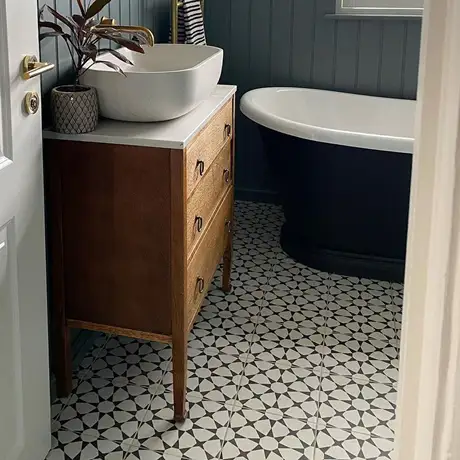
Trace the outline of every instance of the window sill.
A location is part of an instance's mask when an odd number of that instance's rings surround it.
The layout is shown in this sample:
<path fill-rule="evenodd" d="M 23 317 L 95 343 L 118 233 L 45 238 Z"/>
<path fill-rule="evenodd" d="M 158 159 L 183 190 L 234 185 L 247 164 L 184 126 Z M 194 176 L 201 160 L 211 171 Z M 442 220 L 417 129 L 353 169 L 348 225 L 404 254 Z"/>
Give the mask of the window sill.
<path fill-rule="evenodd" d="M 384 15 L 356 14 L 349 13 L 345 14 L 333 13 L 324 15 L 326 19 L 339 20 L 412 20 L 421 21 L 423 16 L 417 15 Z"/>

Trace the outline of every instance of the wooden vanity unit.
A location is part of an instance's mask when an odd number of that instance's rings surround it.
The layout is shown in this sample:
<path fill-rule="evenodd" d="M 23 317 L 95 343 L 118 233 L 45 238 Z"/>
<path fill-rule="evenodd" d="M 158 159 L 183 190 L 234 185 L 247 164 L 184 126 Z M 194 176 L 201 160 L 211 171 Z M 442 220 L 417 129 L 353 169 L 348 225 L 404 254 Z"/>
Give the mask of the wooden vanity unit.
<path fill-rule="evenodd" d="M 187 338 L 220 260 L 224 260 L 223 289 L 229 292 L 232 254 L 232 225 L 234 201 L 234 97 L 236 87 L 219 85 L 212 96 L 191 113 L 177 120 L 151 124 L 128 123 L 104 120 L 94 132 L 80 135 L 66 135 L 45 131 L 45 162 L 47 229 L 54 343 L 53 347 L 54 365 L 59 395 L 63 396 L 71 392 L 71 358 L 68 328 L 82 328 L 155 341 L 172 343 L 175 416 L 177 420 L 184 420 L 187 371 Z"/>

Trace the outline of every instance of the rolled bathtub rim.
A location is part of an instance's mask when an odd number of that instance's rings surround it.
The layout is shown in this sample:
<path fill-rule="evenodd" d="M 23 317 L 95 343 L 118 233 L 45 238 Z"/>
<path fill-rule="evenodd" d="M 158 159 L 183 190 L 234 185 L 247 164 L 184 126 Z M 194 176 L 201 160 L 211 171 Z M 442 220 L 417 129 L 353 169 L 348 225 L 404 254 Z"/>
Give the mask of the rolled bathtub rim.
<path fill-rule="evenodd" d="M 269 97 L 278 92 L 291 92 L 302 93 L 306 96 L 310 93 L 330 93 L 326 96 L 339 98 L 345 96 L 350 99 L 350 93 L 344 93 L 317 89 L 289 87 L 273 87 L 271 88 L 261 88 L 250 91 L 243 95 L 240 102 L 240 110 L 248 118 L 264 127 L 292 136 L 318 142 L 358 148 L 400 153 L 412 154 L 414 149 L 414 140 L 413 133 L 409 133 L 405 136 L 392 136 L 379 133 L 362 132 L 358 129 L 352 130 L 318 126 L 314 124 L 301 122 L 282 116 L 260 105 L 260 100 Z M 415 119 L 415 101 L 352 94 L 357 103 L 362 101 L 379 103 L 385 101 L 398 104 L 404 104 L 409 110 L 411 116 Z"/>

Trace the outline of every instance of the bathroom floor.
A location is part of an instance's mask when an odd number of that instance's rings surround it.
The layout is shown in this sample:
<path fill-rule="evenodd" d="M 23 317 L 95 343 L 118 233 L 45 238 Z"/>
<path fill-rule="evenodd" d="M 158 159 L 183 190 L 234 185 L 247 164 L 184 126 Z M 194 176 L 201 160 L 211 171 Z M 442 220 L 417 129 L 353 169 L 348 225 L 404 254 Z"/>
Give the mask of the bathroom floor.
<path fill-rule="evenodd" d="M 282 252 L 277 239 L 282 222 L 282 213 L 278 206 L 245 202 L 237 202 L 234 250 L 233 292 L 226 295 L 218 289 L 218 275 L 189 338 L 188 419 L 182 424 L 173 423 L 172 399 L 171 348 L 166 345 L 113 336 L 101 336 L 75 374 L 75 389 L 70 397 L 53 404 L 53 448 L 47 459 L 168 460 L 242 459 L 261 460 L 389 459 L 393 444 L 403 286 L 399 284 L 340 276 L 313 270 L 295 262 Z"/>

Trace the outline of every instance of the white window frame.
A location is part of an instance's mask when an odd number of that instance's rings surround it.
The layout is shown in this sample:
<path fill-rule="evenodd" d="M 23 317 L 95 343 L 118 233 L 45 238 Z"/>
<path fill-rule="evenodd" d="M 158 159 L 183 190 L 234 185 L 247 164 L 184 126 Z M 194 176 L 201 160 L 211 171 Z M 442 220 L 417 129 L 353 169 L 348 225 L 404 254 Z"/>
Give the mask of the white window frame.
<path fill-rule="evenodd" d="M 422 17 L 423 13 L 423 8 L 405 8 L 373 7 L 351 7 L 343 6 L 343 0 L 336 0 L 336 15 L 361 16 L 395 16 Z M 375 3 L 378 4 L 378 0 L 375 0 Z"/>

